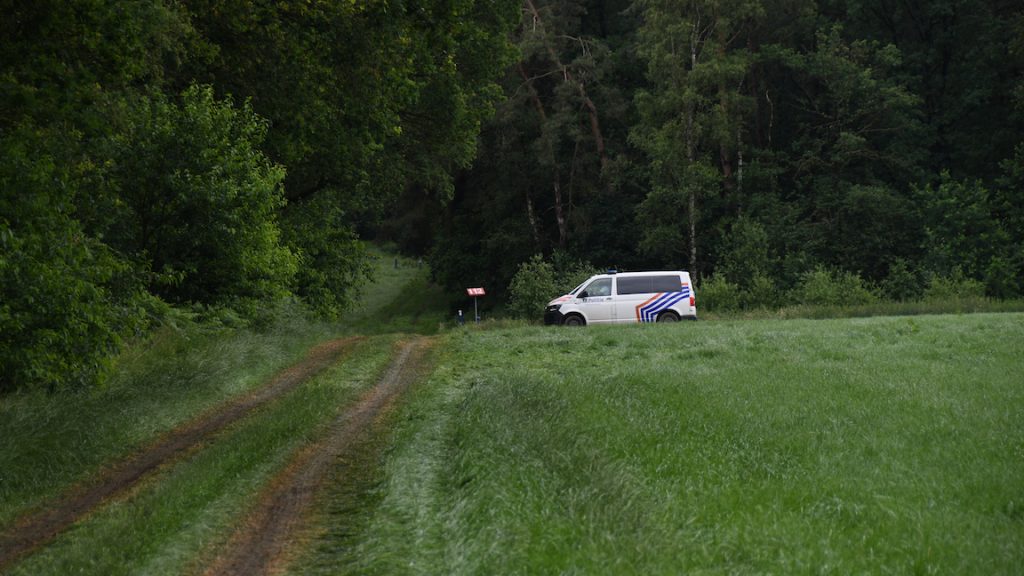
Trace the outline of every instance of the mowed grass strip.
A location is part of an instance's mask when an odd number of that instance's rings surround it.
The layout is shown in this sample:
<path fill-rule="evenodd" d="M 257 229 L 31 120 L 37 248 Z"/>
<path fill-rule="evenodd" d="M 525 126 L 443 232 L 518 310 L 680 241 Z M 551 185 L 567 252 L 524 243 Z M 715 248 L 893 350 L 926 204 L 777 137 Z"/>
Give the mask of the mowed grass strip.
<path fill-rule="evenodd" d="M 398 417 L 390 450 L 355 532 L 329 535 L 306 564 L 327 573 L 390 574 L 586 573 L 591 574 L 756 573 L 958 573 L 1019 574 L 1024 562 L 1024 315 L 984 314 L 967 316 L 699 323 L 572 330 L 531 328 L 454 333 L 429 384 L 417 388 Z"/>
<path fill-rule="evenodd" d="M 262 486 L 286 464 L 293 451 L 317 439 L 329 422 L 363 390 L 375 384 L 393 354 L 393 337 L 377 337 L 356 344 L 345 360 L 315 377 L 292 392 L 215 436 L 208 445 L 150 478 L 129 495 L 112 502 L 12 568 L 10 574 L 175 574 L 200 571 L 225 541 L 234 524 L 242 519 Z"/>

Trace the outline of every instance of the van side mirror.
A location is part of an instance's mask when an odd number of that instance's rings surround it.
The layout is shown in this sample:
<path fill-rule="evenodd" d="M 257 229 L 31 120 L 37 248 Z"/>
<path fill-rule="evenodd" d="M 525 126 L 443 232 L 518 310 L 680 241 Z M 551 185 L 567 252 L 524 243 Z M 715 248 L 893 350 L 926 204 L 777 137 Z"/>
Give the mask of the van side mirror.
<path fill-rule="evenodd" d="M 577 298 L 585 299 L 586 298 L 589 296 L 588 292 L 585 290 L 583 291 L 577 295 Z"/>

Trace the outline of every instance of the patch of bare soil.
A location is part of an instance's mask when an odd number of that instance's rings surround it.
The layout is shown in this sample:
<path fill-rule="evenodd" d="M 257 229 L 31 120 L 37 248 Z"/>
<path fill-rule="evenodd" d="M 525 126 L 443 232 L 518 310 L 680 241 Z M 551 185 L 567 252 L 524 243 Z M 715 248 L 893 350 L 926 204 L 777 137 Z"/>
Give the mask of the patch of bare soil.
<path fill-rule="evenodd" d="M 342 413 L 330 426 L 329 432 L 317 443 L 299 452 L 261 495 L 254 509 L 235 531 L 224 550 L 205 571 L 204 575 L 240 575 L 277 574 L 283 572 L 297 544 L 302 542 L 306 521 L 332 467 L 338 463 L 356 456 L 361 439 L 390 409 L 398 397 L 419 378 L 424 368 L 430 344 L 425 337 L 402 344 L 390 366 L 377 384 L 361 396 L 357 402 Z"/>
<path fill-rule="evenodd" d="M 354 337 L 326 342 L 311 349 L 304 360 L 279 372 L 265 385 L 241 397 L 219 406 L 166 434 L 149 446 L 111 467 L 96 480 L 77 487 L 39 511 L 21 518 L 0 535 L 0 572 L 25 555 L 51 541 L 64 530 L 111 498 L 127 492 L 149 473 L 183 455 L 212 435 L 258 408 L 291 390 L 334 363 L 359 337 Z"/>

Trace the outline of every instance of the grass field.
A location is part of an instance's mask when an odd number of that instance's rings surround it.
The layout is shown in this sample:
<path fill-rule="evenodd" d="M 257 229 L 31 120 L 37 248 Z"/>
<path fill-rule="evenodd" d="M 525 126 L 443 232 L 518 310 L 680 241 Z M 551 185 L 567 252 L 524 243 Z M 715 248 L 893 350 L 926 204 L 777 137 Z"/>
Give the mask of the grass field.
<path fill-rule="evenodd" d="M 366 509 L 340 511 L 325 521 L 335 523 L 297 573 L 432 574 L 919 573 L 1019 574 L 1024 563 L 1024 317 L 1018 313 L 871 319 L 709 322 L 571 330 L 532 328 L 454 332 L 431 380 L 418 388 L 401 411 Z"/>
<path fill-rule="evenodd" d="M 832 319 L 725 319 L 677 324 L 566 329 L 500 321 L 453 329 L 444 293 L 428 283 L 425 268 L 378 253 L 378 282 L 367 289 L 358 308 L 336 325 L 316 323 L 286 311 L 264 327 L 225 330 L 189 323 L 169 324 L 120 358 L 118 372 L 106 388 L 76 395 L 19 394 L 0 398 L 0 529 L 8 530 L 17 519 L 190 418 L 258 386 L 279 369 L 297 361 L 313 343 L 342 335 L 365 334 L 336 365 L 240 419 L 81 519 L 56 539 L 8 568 L 10 574 L 174 574 L 202 572 L 262 491 L 297 452 L 323 436 L 332 421 L 383 375 L 404 332 L 435 334 L 433 370 L 376 423 L 329 476 L 319 504 L 289 572 L 299 574 L 396 574 L 957 573 L 1020 574 L 1024 561 L 1024 313 Z"/>
<path fill-rule="evenodd" d="M 289 394 L 229 428 L 192 455 L 175 462 L 129 494 L 96 511 L 58 540 L 16 565 L 9 573 L 23 575 L 84 573 L 109 575 L 152 574 L 180 574 L 200 569 L 209 558 L 204 557 L 210 544 L 224 541 L 261 488 L 285 464 L 292 453 L 320 436 L 342 407 L 353 400 L 357 392 L 372 384 L 390 359 L 392 337 L 381 336 L 356 345 L 347 360 L 318 375 Z"/>
<path fill-rule="evenodd" d="M 102 473 L 107 465 L 139 449 L 184 422 L 267 381 L 274 372 L 299 360 L 314 343 L 348 334 L 378 334 L 352 350 L 351 359 L 218 435 L 216 442 L 146 482 L 144 488 L 100 510 L 52 544 L 10 569 L 13 574 L 63 574 L 73 572 L 108 574 L 145 572 L 175 574 L 200 561 L 195 555 L 236 521 L 246 502 L 296 448 L 309 441 L 352 397 L 353 392 L 373 382 L 390 358 L 397 328 L 436 333 L 443 312 L 424 314 L 423 309 L 440 310 L 444 307 L 395 307 L 397 295 L 419 286 L 406 300 L 431 303 L 440 293 L 426 283 L 427 272 L 405 258 L 396 270 L 391 258 L 377 251 L 377 281 L 367 287 L 357 309 L 335 324 L 311 321 L 295 309 L 282 308 L 268 325 L 231 330 L 194 322 L 185 315 L 173 315 L 162 328 L 130 347 L 118 360 L 118 370 L 103 388 L 71 394 L 21 393 L 0 398 L 0 532 L 7 530 L 20 514 L 49 507 L 47 502 Z"/>
<path fill-rule="evenodd" d="M 392 256 L 373 250 L 376 261 L 376 282 L 366 287 L 356 310 L 334 324 L 311 321 L 296 310 L 283 309 L 269 326 L 260 329 L 216 330 L 179 317 L 169 319 L 164 326 L 123 353 L 113 378 L 101 389 L 58 395 L 31 392 L 0 397 L 0 529 L 18 516 L 95 474 L 105 463 L 128 454 L 190 418 L 262 383 L 274 372 L 297 361 L 314 343 L 343 334 L 381 334 L 402 329 L 436 333 L 443 312 L 436 312 L 439 292 L 426 284 L 427 271 L 416 267 L 413 261 L 402 258 L 396 270 Z M 395 300 L 405 291 L 405 305 L 396 307 Z M 435 309 L 434 315 L 421 312 Z"/>

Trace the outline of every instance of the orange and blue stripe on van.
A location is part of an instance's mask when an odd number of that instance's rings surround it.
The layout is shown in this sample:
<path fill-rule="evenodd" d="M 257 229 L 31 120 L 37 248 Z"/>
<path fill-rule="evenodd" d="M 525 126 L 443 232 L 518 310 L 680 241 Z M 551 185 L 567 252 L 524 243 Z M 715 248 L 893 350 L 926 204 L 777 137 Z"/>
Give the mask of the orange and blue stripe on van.
<path fill-rule="evenodd" d="M 648 300 L 636 306 L 636 314 L 637 322 L 653 322 L 657 320 L 658 314 L 674 305 L 684 299 L 691 297 L 691 292 L 687 283 L 683 283 L 679 292 L 666 292 L 658 293 Z"/>

